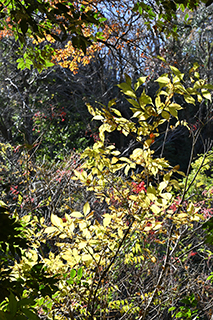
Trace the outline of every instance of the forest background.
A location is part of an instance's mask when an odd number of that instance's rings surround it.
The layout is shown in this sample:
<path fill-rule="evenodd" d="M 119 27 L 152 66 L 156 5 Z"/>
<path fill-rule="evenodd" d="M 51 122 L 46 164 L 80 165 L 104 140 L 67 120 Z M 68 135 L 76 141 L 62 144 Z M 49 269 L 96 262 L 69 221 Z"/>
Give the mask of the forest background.
<path fill-rule="evenodd" d="M 213 10 L 210 0 L 207 4 L 193 1 L 105 1 L 89 2 L 5 0 L 0 3 L 1 18 L 0 45 L 0 133 L 1 159 L 0 186 L 1 190 L 0 281 L 0 320 L 34 319 L 212 319 L 213 312 L 212 285 L 213 274 L 212 265 L 212 158 L 212 62 L 213 42 L 212 20 Z"/>

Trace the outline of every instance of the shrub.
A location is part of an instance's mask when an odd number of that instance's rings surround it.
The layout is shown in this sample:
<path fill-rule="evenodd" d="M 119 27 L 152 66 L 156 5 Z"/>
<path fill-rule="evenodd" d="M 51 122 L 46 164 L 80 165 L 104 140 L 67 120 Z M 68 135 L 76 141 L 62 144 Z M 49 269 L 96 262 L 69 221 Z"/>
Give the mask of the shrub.
<path fill-rule="evenodd" d="M 35 299 L 41 316 L 51 319 L 155 319 L 168 319 L 172 316 L 190 319 L 195 316 L 201 318 L 204 310 L 210 313 L 212 307 L 208 302 L 208 296 L 212 293 L 207 278 L 212 270 L 209 261 L 212 255 L 211 248 L 205 244 L 205 233 L 202 228 L 202 221 L 206 220 L 195 203 L 186 198 L 186 188 L 174 177 L 174 173 L 181 174 L 177 167 L 171 167 L 167 160 L 155 156 L 150 147 L 159 134 L 159 126 L 173 118 L 177 120 L 174 127 L 187 124 L 178 120 L 178 111 L 182 107 L 173 101 L 178 93 L 188 102 L 194 103 L 196 97 L 203 100 L 202 91 L 207 97 L 208 88 L 202 80 L 196 81 L 192 88 L 185 89 L 183 83 L 184 75 L 171 66 L 171 76 L 163 75 L 157 79 L 159 90 L 154 102 L 142 89 L 146 79 L 142 77 L 133 85 L 129 76 L 126 75 L 126 81 L 118 86 L 127 97 L 133 113 L 132 119 L 127 119 L 115 108 L 116 102 L 111 100 L 106 108 L 94 109 L 88 104 L 88 108 L 94 119 L 103 122 L 99 128 L 99 138 L 91 148 L 87 148 L 81 156 L 82 161 L 75 166 L 71 160 L 67 164 L 62 162 L 58 168 L 37 168 L 38 183 L 33 192 L 39 203 L 40 195 L 44 194 L 45 205 L 50 208 L 50 220 L 34 216 L 38 207 L 31 210 L 29 215 L 25 215 L 22 220 L 30 224 L 28 239 L 32 242 L 33 249 L 26 253 L 26 258 L 16 262 L 12 270 L 24 278 L 26 267 L 30 264 L 45 263 L 46 271 L 51 275 L 58 274 L 58 292 L 44 300 L 39 294 Z M 141 145 L 124 158 L 113 144 L 106 143 L 106 135 L 115 130 L 121 131 L 125 136 L 130 135 Z M 78 209 L 69 201 L 73 191 L 72 186 L 81 188 L 82 192 L 76 193 L 76 198 L 81 202 Z M 33 177 L 28 179 L 29 192 L 31 191 Z M 93 204 L 100 203 L 100 209 Z M 29 209 L 25 206 L 25 214 Z"/>

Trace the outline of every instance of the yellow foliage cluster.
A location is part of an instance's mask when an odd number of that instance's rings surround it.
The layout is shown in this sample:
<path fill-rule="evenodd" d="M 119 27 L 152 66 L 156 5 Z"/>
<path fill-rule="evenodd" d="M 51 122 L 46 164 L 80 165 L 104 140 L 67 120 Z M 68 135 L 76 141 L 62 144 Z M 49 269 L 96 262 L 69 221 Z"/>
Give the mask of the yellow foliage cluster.
<path fill-rule="evenodd" d="M 51 274 L 60 273 L 60 279 L 59 290 L 57 298 L 62 307 L 62 311 L 66 312 L 68 307 L 72 314 L 83 313 L 83 319 L 98 319 L 101 314 L 109 314 L 114 310 L 119 310 L 123 315 L 133 309 L 136 314 L 141 315 L 141 305 L 145 306 L 144 316 L 151 304 L 155 304 L 158 299 L 158 292 L 163 276 L 165 276 L 168 264 L 177 245 L 172 250 L 168 244 L 166 256 L 161 265 L 161 273 L 156 288 L 145 293 L 141 290 L 136 292 L 129 298 L 125 299 L 119 298 L 119 268 L 129 270 L 133 265 L 140 274 L 140 264 L 145 267 L 149 275 L 150 267 L 157 264 L 158 254 L 145 245 L 148 238 L 153 237 L 153 242 L 160 244 L 178 243 L 183 225 L 193 229 L 193 223 L 204 219 L 198 212 L 200 210 L 189 201 L 186 208 L 181 201 L 173 210 L 171 206 L 175 199 L 174 191 L 181 188 L 179 182 L 173 178 L 173 173 L 178 171 L 177 167 L 172 168 L 164 158 L 155 158 L 154 153 L 150 148 L 152 142 L 159 134 L 159 126 L 173 118 L 179 123 L 178 112 L 182 107 L 173 101 L 176 93 L 181 94 L 185 100 L 193 102 L 197 96 L 209 98 L 208 88 L 203 81 L 196 81 L 192 87 L 186 89 L 183 84 L 184 75 L 175 68 L 171 66 L 171 75 L 163 75 L 156 80 L 160 88 L 154 101 L 147 95 L 143 89 L 145 78 L 139 78 L 133 87 L 130 77 L 126 75 L 126 81 L 118 86 L 127 97 L 133 113 L 132 119 L 126 119 L 115 107 L 115 101 L 110 101 L 107 107 L 100 109 L 95 109 L 88 105 L 89 110 L 95 120 L 102 121 L 99 131 L 99 140 L 91 148 L 87 148 L 83 153 L 84 164 L 81 171 L 76 170 L 73 179 L 79 180 L 101 201 L 107 204 L 107 210 L 99 222 L 95 217 L 95 212 L 91 210 L 89 202 L 85 203 L 82 211 L 72 211 L 63 219 L 52 213 L 50 226 L 46 226 L 43 220 L 34 219 L 35 254 L 28 252 L 26 256 L 16 267 L 23 276 L 28 263 L 34 263 L 38 258 L 39 242 L 53 241 L 57 247 L 56 253 L 50 252 L 48 257 L 40 257 L 46 264 Z M 133 150 L 128 157 L 123 157 L 115 147 L 106 143 L 105 135 L 115 130 L 121 131 L 126 135 L 132 135 L 142 146 Z M 82 277 L 70 276 L 83 269 Z M 54 319 L 65 319 L 59 313 L 54 315 Z M 139 173 L 134 172 L 138 166 L 140 168 Z"/>

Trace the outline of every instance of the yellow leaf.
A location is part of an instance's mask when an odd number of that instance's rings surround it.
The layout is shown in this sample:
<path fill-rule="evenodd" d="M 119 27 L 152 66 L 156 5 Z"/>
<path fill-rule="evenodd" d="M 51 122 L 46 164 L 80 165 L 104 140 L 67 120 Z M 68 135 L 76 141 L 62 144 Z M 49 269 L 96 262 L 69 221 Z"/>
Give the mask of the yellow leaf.
<path fill-rule="evenodd" d="M 209 91 L 205 89 L 201 89 L 201 90 L 203 97 L 211 101 L 211 95 Z"/>
<path fill-rule="evenodd" d="M 83 241 L 85 242 L 81 241 L 83 242 L 78 243 L 78 249 L 80 250 L 86 247 L 87 245 L 87 241 Z"/>
<path fill-rule="evenodd" d="M 104 215 L 103 226 L 106 227 L 110 224 L 112 217 L 110 214 L 106 214 Z"/>
<path fill-rule="evenodd" d="M 157 58 L 161 60 L 166 63 L 166 60 L 162 57 L 158 55 Z"/>
<path fill-rule="evenodd" d="M 179 104 L 175 103 L 172 103 L 168 106 L 171 107 L 172 107 L 176 109 L 176 110 L 180 110 L 183 109 Z"/>
<path fill-rule="evenodd" d="M 188 214 L 186 213 L 180 213 L 180 215 L 179 213 L 177 217 L 181 219 L 184 219 L 188 217 Z"/>
<path fill-rule="evenodd" d="M 113 157 L 111 161 L 112 164 L 116 163 L 118 160 L 118 158 L 117 157 Z"/>
<path fill-rule="evenodd" d="M 147 232 L 151 230 L 152 230 L 152 225 L 150 226 L 146 226 L 144 229 L 145 232 Z"/>
<path fill-rule="evenodd" d="M 151 256 L 151 261 L 154 263 L 156 263 L 157 259 L 153 256 L 152 258 Z"/>
<path fill-rule="evenodd" d="M 58 232 L 58 229 L 55 227 L 47 227 L 44 232 L 50 234 L 51 233 Z"/>
<path fill-rule="evenodd" d="M 94 116 L 92 120 L 104 120 L 104 117 L 101 115 L 98 115 Z"/>
<path fill-rule="evenodd" d="M 194 212 L 194 208 L 195 209 L 193 204 L 191 203 L 189 203 L 187 207 L 187 211 L 190 215 L 191 214 Z"/>
<path fill-rule="evenodd" d="M 79 227 L 81 231 L 82 230 L 86 228 L 87 228 L 87 222 L 86 222 L 83 220 L 82 219 L 79 223 Z"/>
<path fill-rule="evenodd" d="M 130 169 L 130 166 L 128 165 L 126 165 L 124 172 L 126 176 L 127 176 Z"/>
<path fill-rule="evenodd" d="M 123 233 L 122 229 L 118 229 L 118 236 L 121 238 L 123 238 Z"/>
<path fill-rule="evenodd" d="M 7 208 L 9 207 L 1 200 L 0 201 L 0 207 Z"/>
<path fill-rule="evenodd" d="M 61 234 L 60 233 L 59 238 L 63 239 L 67 238 L 67 235 L 65 234 Z"/>
<path fill-rule="evenodd" d="M 86 217 L 87 215 L 90 211 L 90 207 L 89 202 L 86 202 L 83 208 L 83 212 Z"/>
<path fill-rule="evenodd" d="M 20 219 L 26 223 L 28 223 L 30 221 L 31 217 L 30 215 L 26 215 L 24 216 Z M 40 220 L 41 225 L 42 224 L 41 221 L 42 217 Z M 43 220 L 43 222 L 44 222 L 44 221 Z"/>
<path fill-rule="evenodd" d="M 129 198 L 130 200 L 137 201 L 138 200 L 138 196 L 134 195 L 130 195 Z"/>
<path fill-rule="evenodd" d="M 60 218 L 56 215 L 52 214 L 51 217 L 51 221 L 53 225 L 59 228 L 63 228 L 63 222 L 61 218 Z"/>
<path fill-rule="evenodd" d="M 68 227 L 68 231 L 70 234 L 70 236 L 73 235 L 74 230 L 75 228 L 75 224 L 72 222 L 71 222 Z"/>
<path fill-rule="evenodd" d="M 156 223 L 156 224 L 153 228 L 153 230 L 157 230 L 162 228 L 162 224 L 160 223 Z"/>
<path fill-rule="evenodd" d="M 170 82 L 170 79 L 169 78 L 165 76 L 162 76 L 160 77 L 156 80 L 154 81 L 162 84 L 166 84 Z"/>
<path fill-rule="evenodd" d="M 146 148 L 147 147 L 151 147 L 149 146 L 153 143 L 153 139 L 147 139 L 144 144 Z"/>
<path fill-rule="evenodd" d="M 71 221 L 70 214 L 69 216 L 66 212 L 65 214 L 65 217 L 68 222 L 70 223 Z M 70 210 L 72 211 L 71 207 Z"/>
<path fill-rule="evenodd" d="M 170 68 L 173 72 L 174 74 L 179 76 L 180 74 L 181 76 L 181 73 L 176 67 L 172 66 L 170 66 Z"/>
<path fill-rule="evenodd" d="M 145 82 L 147 77 L 140 77 L 137 81 L 134 86 L 135 91 L 137 91 L 137 90 L 143 83 L 144 85 L 144 81 Z"/>
<path fill-rule="evenodd" d="M 90 254 L 86 254 L 82 256 L 82 261 L 88 262 L 92 262 L 92 260 L 93 260 L 91 255 Z"/>
<path fill-rule="evenodd" d="M 80 212 L 75 211 L 71 213 L 71 216 L 75 218 L 82 218 L 83 216 L 84 215 Z"/>
<path fill-rule="evenodd" d="M 155 188 L 151 185 L 147 188 L 147 196 L 151 201 L 155 201 L 156 199 L 156 192 Z"/>
<path fill-rule="evenodd" d="M 157 96 L 155 100 L 156 109 L 157 108 L 159 108 L 160 107 L 162 103 L 161 104 L 161 100 L 160 96 Z"/>
<path fill-rule="evenodd" d="M 159 184 L 158 188 L 159 192 L 163 192 L 161 191 L 166 188 L 168 184 L 168 181 L 163 181 Z"/>
<path fill-rule="evenodd" d="M 197 214 L 196 215 L 195 214 L 191 220 L 196 221 L 205 220 L 205 217 L 201 216 L 203 215 Z"/>
<path fill-rule="evenodd" d="M 172 107 L 169 106 L 168 108 L 170 113 L 172 116 L 177 118 L 178 120 L 178 114 L 176 108 Z"/>
<path fill-rule="evenodd" d="M 86 217 L 86 219 L 88 219 L 93 216 L 94 212 L 95 211 L 91 211 Z"/>
<path fill-rule="evenodd" d="M 83 179 L 83 172 L 84 171 L 80 172 L 76 170 L 74 170 L 74 174 L 77 175 L 75 176 L 81 180 Z"/>
<path fill-rule="evenodd" d="M 152 204 L 150 208 L 154 214 L 157 214 L 161 212 L 161 209 L 157 206 L 154 204 L 153 205 Z"/>
<path fill-rule="evenodd" d="M 99 137 L 102 142 L 106 141 L 105 140 L 105 135 L 103 131 L 100 131 L 99 133 Z"/>
<path fill-rule="evenodd" d="M 91 105 L 90 104 L 86 104 L 87 107 L 90 114 L 94 116 L 95 116 L 95 112 Z"/>
<path fill-rule="evenodd" d="M 167 200 L 170 200 L 172 198 L 172 194 L 170 193 L 163 193 L 162 192 L 161 197 Z"/>
<path fill-rule="evenodd" d="M 184 96 L 185 101 L 190 104 L 195 104 L 195 99 L 191 96 Z"/>
<path fill-rule="evenodd" d="M 170 114 L 168 112 L 164 111 L 163 110 L 161 114 L 164 119 L 169 120 L 170 116 Z"/>
<path fill-rule="evenodd" d="M 42 217 L 40 219 L 40 224 L 43 225 L 45 221 L 45 219 L 46 218 Z M 30 220 L 30 215 L 29 217 L 29 222 Z"/>

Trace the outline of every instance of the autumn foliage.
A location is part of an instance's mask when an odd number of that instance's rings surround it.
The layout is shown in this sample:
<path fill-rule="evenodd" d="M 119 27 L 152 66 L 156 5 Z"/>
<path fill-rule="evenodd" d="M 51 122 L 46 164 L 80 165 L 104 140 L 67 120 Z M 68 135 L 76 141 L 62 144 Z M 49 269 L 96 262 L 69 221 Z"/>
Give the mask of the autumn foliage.
<path fill-rule="evenodd" d="M 184 177 L 178 166 L 172 167 L 165 158 L 157 157 L 152 149 L 153 141 L 159 137 L 161 127 L 173 120 L 173 129 L 183 125 L 189 130 L 189 134 L 193 132 L 186 122 L 179 120 L 178 113 L 183 107 L 174 101 L 177 95 L 193 104 L 197 100 L 211 99 L 210 94 L 211 86 L 206 84 L 204 80 L 193 79 L 190 87 L 184 87 L 184 74 L 171 65 L 169 74 L 164 74 L 157 79 L 159 89 L 154 100 L 144 91 L 145 77 L 141 77 L 134 83 L 130 76 L 126 75 L 125 81 L 118 86 L 129 102 L 132 117 L 128 119 L 116 108 L 116 100 L 109 101 L 108 105 L 95 108 L 88 104 L 88 109 L 94 120 L 102 121 L 99 127 L 99 137 L 92 147 L 88 147 L 81 155 L 74 153 L 64 161 L 51 166 L 46 163 L 35 163 L 29 149 L 15 150 L 9 145 L 2 145 L 3 170 L 10 174 L 12 183 L 7 194 L 3 193 L 5 203 L 9 194 L 9 204 L 14 208 L 17 219 L 25 229 L 23 237 L 27 240 L 28 248 L 23 248 L 8 274 L 9 289 L 1 299 L 1 315 L 3 319 L 37 318 L 54 319 L 169 319 L 173 317 L 185 319 L 210 319 L 212 312 L 212 305 L 208 297 L 212 295 L 211 278 L 212 267 L 210 262 L 212 258 L 211 245 L 205 244 L 206 234 L 211 240 L 212 224 L 211 219 L 212 213 L 208 204 L 212 202 L 212 191 L 208 188 L 208 200 L 204 205 L 188 197 L 189 186 L 193 186 L 187 176 L 179 181 L 177 175 Z M 107 140 L 107 136 L 115 130 L 136 140 L 139 145 L 127 155 L 123 156 L 119 150 Z M 1 282 L 4 278 L 7 268 L 3 263 L 1 274 Z M 11 279 L 20 284 L 21 291 L 11 284 Z M 17 171 L 13 171 L 12 161 L 16 162 Z M 2 203 L 3 211 L 8 211 L 7 207 Z M 0 239 L 1 249 L 5 249 Z"/>

